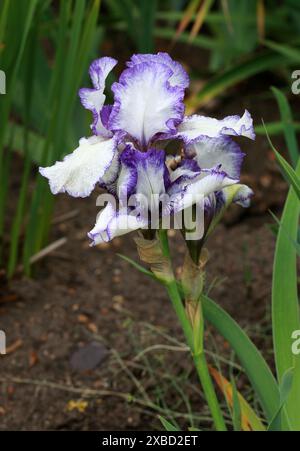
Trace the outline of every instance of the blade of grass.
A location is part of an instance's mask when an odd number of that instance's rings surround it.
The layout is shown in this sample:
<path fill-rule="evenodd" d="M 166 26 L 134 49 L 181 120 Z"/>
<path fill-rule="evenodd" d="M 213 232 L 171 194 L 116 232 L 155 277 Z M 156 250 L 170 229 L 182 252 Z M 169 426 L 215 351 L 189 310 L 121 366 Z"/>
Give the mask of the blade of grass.
<path fill-rule="evenodd" d="M 35 60 L 38 34 L 37 25 L 39 18 L 39 9 L 38 9 L 34 24 L 31 30 L 26 51 L 27 53 L 25 60 L 26 61 L 25 68 L 23 67 L 25 74 L 25 82 L 26 88 L 24 91 L 23 99 L 24 117 L 25 118 L 23 139 L 24 149 L 24 164 L 20 191 L 17 206 L 16 213 L 12 224 L 10 242 L 10 246 L 7 270 L 7 274 L 9 278 L 13 275 L 17 265 L 19 242 L 20 233 L 26 206 L 27 194 L 28 185 L 31 167 L 31 160 L 29 150 L 29 126 L 31 107 L 33 95 L 33 90 L 35 66 Z"/>
<path fill-rule="evenodd" d="M 291 185 L 294 189 L 299 201 L 300 201 L 300 179 L 297 174 L 294 170 L 275 148 L 272 143 L 269 136 L 266 127 L 265 129 L 268 141 L 275 155 L 277 161 L 281 169 L 284 178 L 286 179 L 287 183 Z"/>
<path fill-rule="evenodd" d="M 156 13 L 157 5 L 157 0 L 140 0 L 140 21 L 139 19 L 140 26 L 140 30 L 139 43 L 138 48 L 140 53 L 153 53 L 154 49 L 154 42 L 153 38 L 154 34 L 154 29 Z"/>
<path fill-rule="evenodd" d="M 289 368 L 284 374 L 282 378 L 282 381 L 279 388 L 280 392 L 280 404 L 278 410 L 275 414 L 274 417 L 268 427 L 268 431 L 278 431 L 282 430 L 281 419 L 281 413 L 287 400 L 291 390 L 293 383 L 294 372 L 294 368 Z"/>
<path fill-rule="evenodd" d="M 275 379 L 270 369 L 261 354 L 249 338 L 236 322 L 219 306 L 206 296 L 203 299 L 203 312 L 205 317 L 231 345 L 242 365 L 259 399 L 268 420 L 271 421 L 279 405 L 279 389 Z"/>
<path fill-rule="evenodd" d="M 271 70 L 279 66 L 286 65 L 288 61 L 286 57 L 272 52 L 265 52 L 258 55 L 255 55 L 247 61 L 237 64 L 223 73 L 212 78 L 204 87 L 200 92 L 188 99 L 187 104 L 188 113 L 192 113 L 198 108 L 202 106 L 213 98 L 220 94 L 230 87 L 252 76 L 262 72 Z"/>
<path fill-rule="evenodd" d="M 196 37 L 200 30 L 205 20 L 205 19 L 211 8 L 213 6 L 214 0 L 204 0 L 200 7 L 198 12 L 196 16 L 196 19 L 192 28 L 190 35 L 190 41 L 191 41 Z"/>
<path fill-rule="evenodd" d="M 266 17 L 264 0 L 257 0 L 257 27 L 258 33 L 260 40 L 263 40 L 265 36 L 265 17 Z"/>
<path fill-rule="evenodd" d="M 271 89 L 276 98 L 279 107 L 284 134 L 286 143 L 290 154 L 290 158 L 294 168 L 298 161 L 299 156 L 299 152 L 295 130 L 293 123 L 293 119 L 290 107 L 288 102 L 285 96 L 278 88 L 272 87 Z"/>
<path fill-rule="evenodd" d="M 231 380 L 232 394 L 232 417 L 234 429 L 236 431 L 241 431 L 242 427 L 246 428 L 246 425 L 242 423 L 243 418 L 242 417 L 242 402 L 241 402 L 243 398 L 239 396 L 236 386 L 234 378 L 232 376 Z M 244 399 L 244 406 L 246 402 Z M 247 417 L 246 417 L 248 422 L 249 421 Z"/>
<path fill-rule="evenodd" d="M 58 113 L 56 113 L 61 101 L 56 103 L 54 99 L 61 99 L 61 94 L 60 90 L 66 51 L 66 43 L 68 35 L 68 26 L 71 3 L 70 0 L 66 0 L 60 4 L 58 30 L 56 37 L 56 48 L 55 61 L 50 84 L 48 102 L 50 111 L 52 107 L 52 114 L 51 119 L 45 124 L 47 128 L 46 135 L 46 139 L 43 144 L 42 155 L 42 165 L 47 165 L 51 160 L 51 153 L 49 157 L 50 146 L 53 145 L 54 140 L 55 128 Z M 30 276 L 30 257 L 36 253 L 35 248 L 35 241 L 36 231 L 39 230 L 39 224 L 41 212 L 40 204 L 43 205 L 43 197 L 48 185 L 38 174 L 36 184 L 36 188 L 33 194 L 29 211 L 29 217 L 25 237 L 23 249 L 23 266 L 26 274 Z M 46 112 L 45 117 L 49 117 Z"/>
<path fill-rule="evenodd" d="M 263 43 L 265 46 L 292 60 L 296 62 L 300 61 L 300 49 L 285 45 L 281 44 L 268 40 L 264 40 Z"/>
<path fill-rule="evenodd" d="M 0 128 L 0 161 L 4 161 L 3 155 L 4 151 L 4 139 L 6 132 L 6 125 L 8 121 L 11 105 L 12 98 L 17 77 L 22 60 L 25 47 L 32 22 L 37 5 L 37 0 L 29 0 L 24 20 L 24 25 L 19 43 L 15 61 L 14 60 L 12 70 L 10 74 L 9 89 L 2 103 L 0 113 L 0 120 L 2 125 Z M 4 220 L 4 214 L 6 202 L 6 191 L 5 187 L 1 182 L 0 187 L 0 240 L 3 234 Z M 5 167 L 4 165 L 0 165 L 0 179 L 2 180 L 7 177 L 4 173 Z M 16 5 L 11 2 L 9 3 L 10 8 L 14 8 Z M 14 13 L 16 11 L 10 10 Z"/>
<path fill-rule="evenodd" d="M 265 137 L 265 128 L 266 127 L 270 136 L 280 135 L 280 134 L 284 133 L 284 124 L 281 122 L 270 122 L 265 124 L 265 127 L 262 125 L 259 125 L 255 126 L 255 133 L 259 135 L 264 135 Z M 292 125 L 295 131 L 300 131 L 300 123 L 298 122 L 293 122 Z"/>
<path fill-rule="evenodd" d="M 176 427 L 163 417 L 161 416 L 158 417 L 162 424 L 165 430 L 169 432 L 175 431 L 179 431 L 181 430 L 176 428 Z"/>
<path fill-rule="evenodd" d="M 191 21 L 199 5 L 201 0 L 190 0 L 190 1 L 185 11 L 182 16 L 181 20 L 178 26 L 174 37 L 174 41 L 176 41 L 179 37 L 186 29 Z"/>

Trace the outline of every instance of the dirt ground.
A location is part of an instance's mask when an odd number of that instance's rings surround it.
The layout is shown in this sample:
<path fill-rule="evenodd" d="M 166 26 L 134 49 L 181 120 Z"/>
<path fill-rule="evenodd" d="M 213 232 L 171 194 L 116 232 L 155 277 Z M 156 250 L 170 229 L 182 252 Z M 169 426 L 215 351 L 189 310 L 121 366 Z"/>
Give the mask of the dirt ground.
<path fill-rule="evenodd" d="M 35 278 L 27 279 L 20 274 L 8 284 L 3 273 L 0 285 L 0 329 L 6 330 L 8 354 L 0 357 L 0 430 L 18 429 L 25 430 L 151 430 L 161 427 L 156 414 L 170 412 L 183 428 L 190 424 L 188 409 L 190 404 L 198 426 L 210 428 L 207 413 L 189 357 L 182 348 L 182 335 L 170 303 L 163 288 L 134 269 L 116 254 L 120 253 L 137 260 L 134 243 L 131 236 L 122 237 L 109 244 L 90 249 L 86 234 L 93 225 L 97 211 L 95 194 L 89 199 L 75 199 L 62 195 L 58 197 L 51 235 L 51 242 L 66 237 L 66 243 L 37 264 Z M 269 317 L 272 267 L 275 239 L 269 225 L 272 221 L 267 209 L 279 213 L 284 201 L 286 190 L 264 136 L 253 142 L 240 141 L 247 154 L 242 179 L 255 190 L 252 207 L 246 211 L 234 205 L 208 244 L 210 253 L 207 286 L 211 286 L 210 296 L 219 303 L 248 331 L 267 357 L 271 358 Z M 241 113 L 245 107 L 254 115 L 256 122 L 278 120 L 278 111 L 272 98 L 260 98 L 260 92 L 272 83 L 268 80 L 258 78 L 240 86 L 227 97 L 211 105 L 209 113 L 218 117 Z M 171 243 L 176 255 L 176 267 L 179 274 L 184 252 L 183 243 L 179 235 L 172 235 Z M 220 352 L 230 356 L 227 345 L 210 328 L 207 340 L 211 349 L 213 341 Z M 181 389 L 187 393 L 188 401 L 179 394 Z M 277 146 L 282 150 L 283 141 L 276 140 Z"/>

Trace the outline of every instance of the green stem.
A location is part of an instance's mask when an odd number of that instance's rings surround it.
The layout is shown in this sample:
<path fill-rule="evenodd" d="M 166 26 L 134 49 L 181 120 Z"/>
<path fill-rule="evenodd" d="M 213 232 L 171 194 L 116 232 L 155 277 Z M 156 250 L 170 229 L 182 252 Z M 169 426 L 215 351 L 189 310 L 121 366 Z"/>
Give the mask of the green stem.
<path fill-rule="evenodd" d="M 192 352 L 194 347 L 193 340 L 193 333 L 192 328 L 186 316 L 186 313 L 179 294 L 176 282 L 175 280 L 166 285 L 167 291 L 182 328 L 187 342 Z"/>
<path fill-rule="evenodd" d="M 177 285 L 175 278 L 170 282 L 165 285 L 182 328 L 189 347 L 190 347 L 197 372 L 199 378 L 209 407 L 212 415 L 216 430 L 219 431 L 225 431 L 227 430 L 214 388 L 209 372 L 202 344 L 199 349 L 195 352 L 194 339 L 194 334 L 190 323 L 187 317 Z M 167 233 L 164 229 L 158 232 L 164 255 L 170 259 L 170 254 Z M 201 339 L 203 343 L 203 335 Z"/>

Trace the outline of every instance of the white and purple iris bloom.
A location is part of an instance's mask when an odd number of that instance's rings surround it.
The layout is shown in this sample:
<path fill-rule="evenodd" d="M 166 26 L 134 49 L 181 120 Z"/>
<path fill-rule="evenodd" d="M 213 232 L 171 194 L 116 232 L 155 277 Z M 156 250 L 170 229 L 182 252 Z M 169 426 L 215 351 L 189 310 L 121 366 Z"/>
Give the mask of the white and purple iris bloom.
<path fill-rule="evenodd" d="M 53 194 L 66 192 L 73 197 L 88 197 L 98 184 L 118 199 L 118 205 L 109 202 L 98 216 L 95 226 L 89 234 L 93 244 L 109 241 L 115 237 L 131 231 L 147 227 L 148 219 L 142 214 L 132 214 L 131 207 L 122 207 L 124 200 L 133 195 L 137 198 L 141 195 L 150 200 L 153 196 L 168 195 L 171 200 L 165 208 L 172 214 L 192 206 L 190 199 L 195 195 L 203 196 L 205 200 L 205 208 L 220 208 L 220 203 L 225 202 L 226 187 L 239 183 L 241 167 L 244 154 L 230 136 L 244 136 L 251 139 L 255 138 L 252 119 L 247 110 L 242 116 L 228 116 L 221 120 L 198 115 L 184 116 L 184 92 L 189 84 L 189 78 L 183 67 L 166 53 L 133 55 L 117 82 L 112 85 L 114 100 L 113 105 L 105 105 L 105 82 L 108 75 L 117 63 L 115 59 L 108 57 L 100 58 L 92 63 L 89 71 L 93 86 L 92 89 L 80 89 L 79 94 L 83 106 L 93 113 L 92 136 L 79 140 L 79 147 L 61 161 L 57 162 L 52 166 L 40 169 L 40 173 L 48 179 Z M 232 201 L 248 207 L 253 190 L 241 184 Z M 172 141 L 180 142 L 182 146 L 181 155 L 172 157 L 163 150 Z"/>

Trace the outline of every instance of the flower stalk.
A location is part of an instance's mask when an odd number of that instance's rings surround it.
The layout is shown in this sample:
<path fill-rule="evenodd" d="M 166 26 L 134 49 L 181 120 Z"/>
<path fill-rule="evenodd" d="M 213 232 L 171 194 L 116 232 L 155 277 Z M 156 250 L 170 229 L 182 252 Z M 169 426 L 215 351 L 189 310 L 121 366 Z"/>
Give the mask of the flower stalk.
<path fill-rule="evenodd" d="M 201 301 L 201 292 L 195 304 L 191 297 L 184 308 L 175 277 L 173 276 L 173 280 L 169 281 L 165 284 L 170 298 L 184 333 L 187 343 L 190 348 L 199 379 L 203 389 L 217 431 L 225 431 L 227 430 L 214 388 L 209 372 L 204 351 L 204 324 Z M 170 254 L 167 234 L 167 230 L 160 230 L 158 234 L 164 256 L 170 260 Z M 199 271 L 196 276 L 194 264 L 191 259 L 187 259 L 192 263 L 193 274 L 203 281 L 203 273 Z M 202 285 L 196 284 L 198 288 Z M 184 292 L 187 289 L 183 287 Z M 202 291 L 203 284 L 200 291 Z"/>

